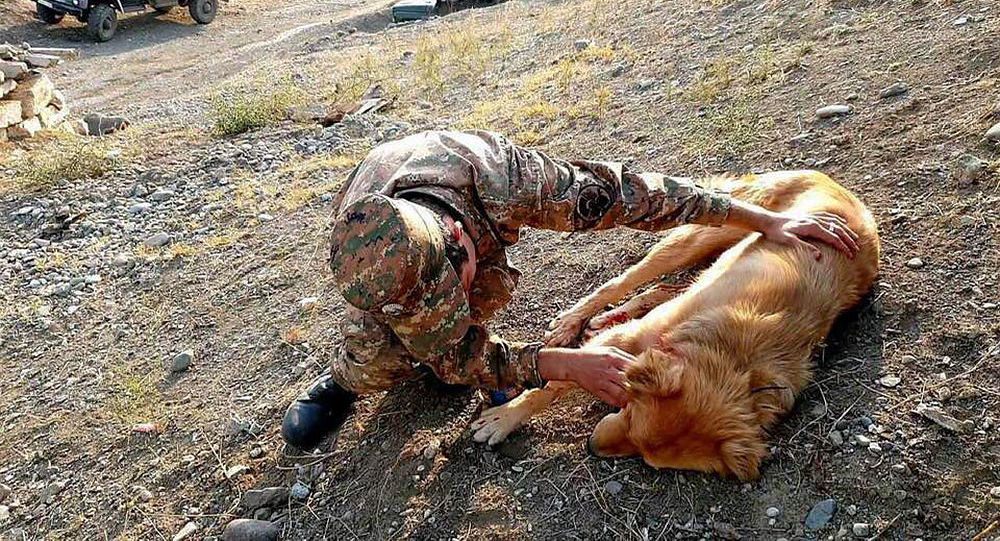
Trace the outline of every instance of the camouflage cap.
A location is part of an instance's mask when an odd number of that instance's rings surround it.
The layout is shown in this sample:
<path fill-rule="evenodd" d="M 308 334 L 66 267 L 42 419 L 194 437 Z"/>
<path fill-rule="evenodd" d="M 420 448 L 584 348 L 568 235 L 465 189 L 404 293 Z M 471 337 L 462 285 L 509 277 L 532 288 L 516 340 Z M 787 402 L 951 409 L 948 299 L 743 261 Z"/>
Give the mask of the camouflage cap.
<path fill-rule="evenodd" d="M 418 359 L 425 359 L 445 353 L 466 334 L 469 324 L 469 305 L 458 275 L 445 256 L 444 234 L 434 213 L 425 207 L 403 199 L 396 199 L 377 194 L 370 194 L 356 201 L 343 210 L 335 221 L 331 242 L 331 267 L 335 281 L 347 302 L 359 309 L 380 315 L 392 328 L 405 347 Z"/>

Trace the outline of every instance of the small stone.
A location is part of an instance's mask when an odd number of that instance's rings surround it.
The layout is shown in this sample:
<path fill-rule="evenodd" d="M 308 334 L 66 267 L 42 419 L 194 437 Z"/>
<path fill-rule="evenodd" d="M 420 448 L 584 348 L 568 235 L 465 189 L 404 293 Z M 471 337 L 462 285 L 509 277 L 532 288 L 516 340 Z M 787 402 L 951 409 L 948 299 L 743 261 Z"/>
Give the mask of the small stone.
<path fill-rule="evenodd" d="M 165 233 L 158 233 L 144 240 L 144 245 L 151 247 L 161 247 L 169 244 L 171 239 L 169 234 Z"/>
<path fill-rule="evenodd" d="M 985 137 L 986 141 L 996 142 L 1000 142 L 1000 123 L 997 123 L 986 132 Z"/>
<path fill-rule="evenodd" d="M 0 484 L 0 503 L 5 502 L 8 496 L 12 493 L 12 489 L 8 485 L 4 484 Z"/>
<path fill-rule="evenodd" d="M 852 531 L 855 537 L 868 537 L 870 534 L 870 528 L 869 524 L 865 523 L 854 523 L 852 527 Z"/>
<path fill-rule="evenodd" d="M 779 516 L 781 512 L 777 507 L 775 507 L 771 506 L 766 509 L 765 513 L 768 518 L 775 518 Z"/>
<path fill-rule="evenodd" d="M 918 257 L 914 257 L 906 262 L 906 266 L 911 269 L 922 269 L 925 265 L 924 261 Z"/>
<path fill-rule="evenodd" d="M 252 459 L 258 459 L 264 456 L 264 450 L 259 447 L 254 447 L 249 451 L 248 456 Z"/>
<path fill-rule="evenodd" d="M 140 501 L 147 502 L 152 500 L 153 496 L 152 492 L 145 487 L 137 485 L 133 487 L 136 497 Z"/>
<path fill-rule="evenodd" d="M 262 213 L 258 214 L 257 219 L 262 222 L 268 222 L 273 220 L 275 218 L 271 215 L 266 213 Z"/>
<path fill-rule="evenodd" d="M 604 486 L 605 491 L 612 495 L 617 495 L 622 491 L 623 487 L 621 483 L 617 481 L 612 480 L 607 482 Z"/>
<path fill-rule="evenodd" d="M 1000 486 L 995 486 L 997 487 L 993 487 L 990 491 L 990 495 L 994 497 L 1000 498 Z"/>
<path fill-rule="evenodd" d="M 952 21 L 952 24 L 956 26 L 962 26 L 967 24 L 969 20 L 968 16 L 963 15 L 958 17 Z"/>
<path fill-rule="evenodd" d="M 879 379 L 879 382 L 883 387 L 890 388 L 896 387 L 901 381 L 901 377 L 891 375 L 887 375 Z"/>
<path fill-rule="evenodd" d="M 869 437 L 863 434 L 856 434 L 855 439 L 859 445 L 866 447 L 871 446 L 872 441 Z"/>
<path fill-rule="evenodd" d="M 271 487 L 267 488 L 251 490 L 244 493 L 241 501 L 241 505 L 244 509 L 251 510 L 255 510 L 264 507 L 283 507 L 288 500 L 290 492 L 288 488 L 282 487 Z"/>
<path fill-rule="evenodd" d="M 254 511 L 253 516 L 254 520 L 260 520 L 264 521 L 268 520 L 271 516 L 271 510 L 265 507 Z"/>
<path fill-rule="evenodd" d="M 225 470 L 225 477 L 228 479 L 234 479 L 245 473 L 249 471 L 249 467 L 245 465 L 235 465 Z"/>
<path fill-rule="evenodd" d="M 145 185 L 140 183 L 136 183 L 131 189 L 130 194 L 133 197 L 145 197 L 149 192 Z"/>
<path fill-rule="evenodd" d="M 907 92 L 909 88 L 906 84 L 901 82 L 897 82 L 885 88 L 880 91 L 880 98 L 885 99 L 896 96 L 901 95 Z"/>
<path fill-rule="evenodd" d="M 427 460 L 433 460 L 437 454 L 440 448 L 440 441 L 436 440 L 432 440 L 425 448 L 423 452 L 423 457 Z"/>
<path fill-rule="evenodd" d="M 826 499 L 815 504 L 808 514 L 805 520 L 805 527 L 809 530 L 815 531 L 824 528 L 833 517 L 836 511 L 836 502 L 832 499 Z"/>
<path fill-rule="evenodd" d="M 853 516 L 857 514 L 858 510 L 856 505 L 852 504 L 847 506 L 846 510 L 847 510 L 848 515 Z"/>
<path fill-rule="evenodd" d="M 166 201 L 174 197 L 175 193 L 174 191 L 167 189 L 160 189 L 150 194 L 148 198 L 152 201 L 159 202 Z"/>
<path fill-rule="evenodd" d="M 138 203 L 133 205 L 129 207 L 128 212 L 134 214 L 144 213 L 148 211 L 152 208 L 152 204 L 147 202 Z"/>
<path fill-rule="evenodd" d="M 816 117 L 822 119 L 837 116 L 848 115 L 851 111 L 851 107 L 848 105 L 830 105 L 818 109 L 816 112 Z"/>
<path fill-rule="evenodd" d="M 177 354 L 173 358 L 171 364 L 171 372 L 177 373 L 186 371 L 190 366 L 193 359 L 193 350 L 188 349 Z"/>
<path fill-rule="evenodd" d="M 871 442 L 868 447 L 869 451 L 873 453 L 874 454 L 881 454 L 882 450 L 883 450 L 880 444 L 876 442 Z"/>
<path fill-rule="evenodd" d="M 592 43 L 591 40 L 581 39 L 574 42 L 574 48 L 578 51 L 582 51 L 590 47 Z"/>
<path fill-rule="evenodd" d="M 186 538 L 198 530 L 198 524 L 192 521 L 185 524 L 185 525 L 178 533 L 173 536 L 172 541 L 180 541 Z"/>
<path fill-rule="evenodd" d="M 910 473 L 910 469 L 907 464 L 903 463 L 898 463 L 891 466 L 892 471 L 898 474 L 904 475 Z"/>
<path fill-rule="evenodd" d="M 841 432 L 837 430 L 832 430 L 828 436 L 831 443 L 834 447 L 839 447 L 843 445 L 844 441 L 843 436 Z"/>
<path fill-rule="evenodd" d="M 310 492 L 310 488 L 306 485 L 300 481 L 297 481 L 292 487 L 290 492 L 290 496 L 295 500 L 300 501 L 304 501 L 308 499 Z"/>
<path fill-rule="evenodd" d="M 53 498 L 60 493 L 65 489 L 66 483 L 58 481 L 49 484 L 45 488 L 40 495 L 40 499 L 44 502 L 49 502 Z"/>
<path fill-rule="evenodd" d="M 962 180 L 973 181 L 979 178 L 986 171 L 988 164 L 976 156 L 969 154 L 964 154 L 957 159 L 953 169 L 957 177 Z"/>
<path fill-rule="evenodd" d="M 301 311 L 306 312 L 313 310 L 317 305 L 319 298 L 317 297 L 306 297 L 299 300 L 299 306 Z"/>
<path fill-rule="evenodd" d="M 131 257 L 127 254 L 121 253 L 116 256 L 112 261 L 112 265 L 116 267 L 124 267 L 129 265 L 132 261 Z"/>

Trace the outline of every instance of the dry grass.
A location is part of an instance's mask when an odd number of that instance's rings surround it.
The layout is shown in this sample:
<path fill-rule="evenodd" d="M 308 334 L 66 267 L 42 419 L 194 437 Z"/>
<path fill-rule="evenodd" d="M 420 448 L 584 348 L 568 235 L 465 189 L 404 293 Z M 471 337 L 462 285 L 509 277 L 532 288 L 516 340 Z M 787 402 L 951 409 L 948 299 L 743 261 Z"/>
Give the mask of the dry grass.
<path fill-rule="evenodd" d="M 221 94 L 213 98 L 211 117 L 216 133 L 220 135 L 235 135 L 266 126 L 285 119 L 289 107 L 303 103 L 306 97 L 305 92 L 294 84 L 284 81 L 277 84 L 263 83 L 261 88 L 227 95 Z"/>
<path fill-rule="evenodd" d="M 142 157 L 142 132 L 137 130 L 128 130 L 112 136 L 97 138 L 83 137 L 58 131 L 46 132 L 27 143 L 25 147 L 0 156 L 0 194 L 15 194 L 45 192 L 58 182 L 72 182 L 98 178 L 119 167 Z"/>

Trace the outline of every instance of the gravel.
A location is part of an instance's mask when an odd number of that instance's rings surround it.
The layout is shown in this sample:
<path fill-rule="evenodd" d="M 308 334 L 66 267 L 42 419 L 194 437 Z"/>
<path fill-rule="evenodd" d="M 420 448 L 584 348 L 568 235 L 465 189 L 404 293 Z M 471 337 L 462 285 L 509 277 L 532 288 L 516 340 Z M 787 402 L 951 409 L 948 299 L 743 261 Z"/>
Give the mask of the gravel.
<path fill-rule="evenodd" d="M 814 531 L 819 530 L 825 527 L 833 517 L 836 512 L 837 506 L 836 502 L 832 499 L 826 499 L 815 504 L 808 514 L 805 520 L 805 525 L 806 529 Z"/>

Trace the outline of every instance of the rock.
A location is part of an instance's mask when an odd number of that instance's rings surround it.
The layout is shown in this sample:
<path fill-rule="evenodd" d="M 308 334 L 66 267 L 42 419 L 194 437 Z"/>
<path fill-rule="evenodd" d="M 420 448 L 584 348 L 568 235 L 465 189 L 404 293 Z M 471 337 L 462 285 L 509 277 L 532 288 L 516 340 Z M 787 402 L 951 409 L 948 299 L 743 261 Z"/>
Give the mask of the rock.
<path fill-rule="evenodd" d="M 0 98 L 1 98 L 13 90 L 17 86 L 17 82 L 13 79 L 9 79 L 0 81 Z M 1 73 L 0 77 L 2 77 Z"/>
<path fill-rule="evenodd" d="M 178 373 L 186 371 L 190 366 L 193 359 L 193 350 L 189 349 L 176 354 L 171 361 L 171 372 Z"/>
<path fill-rule="evenodd" d="M 36 54 L 32 54 L 24 55 L 21 59 L 31 67 L 36 68 L 46 68 L 53 67 L 61 63 L 62 59 L 58 56 L 42 54 Z"/>
<path fill-rule="evenodd" d="M 997 123 L 986 132 L 985 137 L 986 141 L 996 142 L 1000 142 L 1000 123 Z"/>
<path fill-rule="evenodd" d="M 885 99 L 896 96 L 906 93 L 909 89 L 907 83 L 897 82 L 881 90 L 879 94 L 882 99 Z"/>
<path fill-rule="evenodd" d="M 22 118 L 34 117 L 52 101 L 54 85 L 46 74 L 31 74 L 19 79 L 18 87 L 4 98 L 8 100 L 20 101 L 22 108 Z"/>
<path fill-rule="evenodd" d="M 198 524 L 192 521 L 190 521 L 176 534 L 173 536 L 172 541 L 180 541 L 187 538 L 192 534 L 198 530 Z"/>
<path fill-rule="evenodd" d="M 318 297 L 306 297 L 299 300 L 299 307 L 301 311 L 306 312 L 313 310 L 317 305 L 318 301 Z"/>
<path fill-rule="evenodd" d="M 832 499 L 826 499 L 815 504 L 808 514 L 805 520 L 805 525 L 806 529 L 813 531 L 819 530 L 825 527 L 834 516 L 837 507 L 836 502 Z"/>
<path fill-rule="evenodd" d="M 139 500 L 145 502 L 151 501 L 154 497 L 151 491 L 146 488 L 138 485 L 133 487 L 136 497 Z"/>
<path fill-rule="evenodd" d="M 265 507 L 257 510 L 253 513 L 253 519 L 258 520 L 265 521 L 270 518 L 272 513 L 270 509 Z"/>
<path fill-rule="evenodd" d="M 960 421 L 949 415 L 941 408 L 937 406 L 930 406 L 920 403 L 913 412 L 952 432 L 963 433 L 967 432 L 973 429 L 975 424 L 971 421 Z"/>
<path fill-rule="evenodd" d="M 5 505 L 0 505 L 0 524 L 4 524 L 9 520 L 10 516 L 9 507 Z"/>
<path fill-rule="evenodd" d="M 903 463 L 898 463 L 891 466 L 891 470 L 896 473 L 903 475 L 910 473 L 910 469 L 907 464 Z"/>
<path fill-rule="evenodd" d="M 152 208 L 152 204 L 147 202 L 138 203 L 133 205 L 129 207 L 128 212 L 133 214 L 137 214 L 147 212 Z"/>
<path fill-rule="evenodd" d="M 890 388 L 896 387 L 901 381 L 901 377 L 890 375 L 886 375 L 878 380 L 883 387 Z"/>
<path fill-rule="evenodd" d="M 859 445 L 866 447 L 872 444 L 871 439 L 867 436 L 863 434 L 855 434 L 855 439 Z"/>
<path fill-rule="evenodd" d="M 26 63 L 22 62 L 0 61 L 0 71 L 6 79 L 18 79 L 28 73 L 28 67 Z"/>
<path fill-rule="evenodd" d="M 868 447 L 869 451 L 873 453 L 874 454 L 881 454 L 882 450 L 883 450 L 880 444 L 876 442 L 871 442 Z"/>
<path fill-rule="evenodd" d="M 439 451 L 440 447 L 440 441 L 435 439 L 430 442 L 423 450 L 423 457 L 427 460 L 433 460 L 436 456 Z"/>
<path fill-rule="evenodd" d="M 65 482 L 58 481 L 48 484 L 42 492 L 40 496 L 41 501 L 45 502 L 49 502 L 55 496 L 62 492 L 65 488 L 66 484 Z"/>
<path fill-rule="evenodd" d="M 961 156 L 956 160 L 954 168 L 955 175 L 961 180 L 972 181 L 977 179 L 986 171 L 988 164 L 976 156 L 970 154 L 966 154 Z"/>
<path fill-rule="evenodd" d="M 280 529 L 273 523 L 261 520 L 241 519 L 236 519 L 227 525 L 222 535 L 222 541 L 276 541 L 279 539 Z"/>
<path fill-rule="evenodd" d="M 171 199 L 175 195 L 174 191 L 167 189 L 159 189 L 149 195 L 149 199 L 155 202 L 162 202 Z"/>
<path fill-rule="evenodd" d="M 990 491 L 990 495 L 997 498 L 1000 498 L 1000 486 L 995 486 L 997 487 L 993 487 Z"/>
<path fill-rule="evenodd" d="M 107 135 L 126 128 L 130 125 L 129 121 L 123 117 L 117 116 L 107 116 L 97 113 L 89 113 L 82 118 L 83 122 L 85 122 L 87 127 L 87 134 L 93 136 Z"/>
<path fill-rule="evenodd" d="M 327 116 L 328 112 L 325 105 L 320 104 L 297 106 L 289 107 L 286 114 L 288 119 L 297 122 L 317 122 Z"/>
<path fill-rule="evenodd" d="M 34 137 L 39 132 L 42 130 L 42 125 L 38 117 L 31 117 L 15 125 L 6 127 L 7 135 L 10 140 L 16 140 Z"/>
<path fill-rule="evenodd" d="M 832 430 L 828 436 L 828 438 L 833 446 L 838 447 L 842 446 L 844 442 L 843 434 L 838 430 Z"/>
<path fill-rule="evenodd" d="M 593 44 L 590 40 L 582 39 L 574 41 L 574 47 L 576 51 L 582 51 L 588 48 Z"/>
<path fill-rule="evenodd" d="M 851 107 L 848 105 L 830 105 L 821 108 L 816 111 L 816 117 L 822 119 L 837 116 L 846 115 L 851 112 Z"/>
<path fill-rule="evenodd" d="M 924 268 L 925 264 L 922 259 L 918 257 L 914 257 L 906 262 L 906 266 L 911 269 L 919 269 Z"/>
<path fill-rule="evenodd" d="M 258 214 L 257 219 L 262 222 L 268 222 L 273 220 L 274 219 L 272 215 L 265 213 L 262 213 Z"/>
<path fill-rule="evenodd" d="M 969 20 L 968 16 L 963 15 L 958 17 L 952 21 L 952 24 L 956 26 L 962 26 L 967 24 Z"/>
<path fill-rule="evenodd" d="M 260 447 L 254 447 L 249 451 L 248 456 L 252 459 L 258 459 L 264 456 L 264 450 Z"/>
<path fill-rule="evenodd" d="M 36 54 L 56 56 L 66 60 L 75 60 L 80 58 L 80 50 L 75 48 L 40 47 L 35 47 L 31 47 L 31 52 Z"/>
<path fill-rule="evenodd" d="M 605 491 L 612 495 L 617 495 L 622 491 L 623 487 L 621 483 L 614 480 L 612 480 L 607 482 L 604 486 Z"/>
<path fill-rule="evenodd" d="M 5 128 L 9 126 L 16 125 L 22 121 L 22 107 L 20 101 L 6 100 L 0 102 L 0 128 Z"/>
<path fill-rule="evenodd" d="M 854 523 L 852 527 L 852 531 L 855 537 L 868 537 L 870 534 L 870 528 L 869 524 L 865 523 Z"/>
<path fill-rule="evenodd" d="M 853 504 L 851 504 L 846 508 L 848 515 L 853 516 L 857 515 L 857 506 Z"/>
<path fill-rule="evenodd" d="M 765 513 L 768 518 L 775 518 L 779 516 L 781 511 L 776 507 L 771 506 L 766 509 Z"/>
<path fill-rule="evenodd" d="M 46 105 L 38 114 L 38 118 L 43 128 L 47 129 L 57 127 L 65 121 L 69 111 L 66 109 L 61 110 L 52 105 Z"/>
<path fill-rule="evenodd" d="M 129 265 L 133 262 L 129 255 L 124 253 L 119 253 L 112 261 L 112 265 L 116 267 L 124 267 Z"/>
<path fill-rule="evenodd" d="M 305 484 L 298 480 L 292 487 L 289 493 L 292 499 L 302 502 L 308 499 L 310 492 L 310 488 Z"/>
<path fill-rule="evenodd" d="M 249 471 L 249 467 L 245 465 L 235 465 L 225 470 L 225 477 L 228 479 L 234 479 L 245 473 Z"/>
<path fill-rule="evenodd" d="M 287 503 L 290 493 L 289 489 L 284 487 L 270 487 L 268 488 L 258 489 L 245 492 L 241 500 L 241 507 L 247 510 L 255 510 L 264 507 L 282 507 Z"/>
<path fill-rule="evenodd" d="M 166 245 L 170 243 L 171 239 L 170 235 L 166 233 L 157 233 L 152 236 L 147 238 L 144 242 L 145 245 L 149 247 L 161 247 Z"/>
<path fill-rule="evenodd" d="M 0 484 L 0 503 L 4 503 L 12 492 L 12 489 L 8 485 L 4 484 Z"/>

